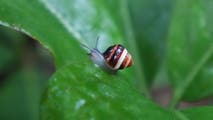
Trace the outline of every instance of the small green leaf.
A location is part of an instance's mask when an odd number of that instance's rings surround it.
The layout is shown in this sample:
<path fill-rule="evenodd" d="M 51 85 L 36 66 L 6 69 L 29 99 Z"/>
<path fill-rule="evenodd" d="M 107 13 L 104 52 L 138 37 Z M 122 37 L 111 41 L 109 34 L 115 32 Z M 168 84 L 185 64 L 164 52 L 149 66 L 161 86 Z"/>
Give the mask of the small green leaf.
<path fill-rule="evenodd" d="M 206 107 L 196 107 L 182 110 L 181 112 L 189 119 L 192 120 L 212 120 L 213 118 L 213 113 L 212 115 L 213 111 L 213 107 L 211 106 L 212 107 L 208 106 L 210 107 L 204 106 Z"/>
<path fill-rule="evenodd" d="M 195 0 L 197 1 L 191 0 L 192 1 L 179 0 L 175 9 L 170 31 L 169 40 L 168 56 L 169 61 L 168 61 L 170 77 L 174 87 L 174 94 L 171 106 L 175 106 L 180 99 L 187 100 L 196 100 L 200 99 L 204 97 L 211 96 L 213 95 L 213 84 L 212 79 L 213 75 L 212 70 L 213 44 L 212 40 L 213 26 L 212 22 L 213 18 L 210 14 L 212 10 L 213 1 L 205 0 Z"/>
<path fill-rule="evenodd" d="M 80 65 L 79 63 L 74 63 L 59 70 L 55 73 L 49 82 L 47 91 L 41 104 L 41 120 L 56 120 L 61 119 L 65 120 L 74 119 L 129 119 L 135 119 L 156 120 L 156 118 L 161 119 L 168 120 L 177 118 L 173 113 L 166 110 L 154 104 L 150 101 L 146 99 L 141 95 L 129 84 L 129 80 L 119 74 L 115 75 L 109 75 L 104 72 L 100 71 L 100 68 L 93 69 L 94 65 L 87 61 L 84 62 L 82 60 Z M 75 69 L 75 71 L 72 70 Z M 78 73 L 84 73 L 82 74 Z"/>

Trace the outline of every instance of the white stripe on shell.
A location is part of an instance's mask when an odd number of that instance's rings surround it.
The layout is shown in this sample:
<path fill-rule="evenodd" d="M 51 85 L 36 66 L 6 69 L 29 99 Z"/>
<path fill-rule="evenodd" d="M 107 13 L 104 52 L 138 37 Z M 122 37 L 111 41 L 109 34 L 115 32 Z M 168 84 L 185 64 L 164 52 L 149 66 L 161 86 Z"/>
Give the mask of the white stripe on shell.
<path fill-rule="evenodd" d="M 124 49 L 117 63 L 114 68 L 114 69 L 118 69 L 120 67 L 124 60 L 127 54 L 127 50 L 125 49 Z"/>
<path fill-rule="evenodd" d="M 128 54 L 127 59 L 128 57 L 128 62 L 127 60 L 126 64 L 124 68 L 126 68 L 129 64 L 131 60 L 131 55 Z"/>

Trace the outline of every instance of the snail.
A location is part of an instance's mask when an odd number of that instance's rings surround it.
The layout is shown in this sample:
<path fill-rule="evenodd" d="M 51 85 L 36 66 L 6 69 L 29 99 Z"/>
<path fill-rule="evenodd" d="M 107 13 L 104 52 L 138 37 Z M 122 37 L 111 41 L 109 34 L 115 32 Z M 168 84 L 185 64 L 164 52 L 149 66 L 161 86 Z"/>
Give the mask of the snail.
<path fill-rule="evenodd" d="M 87 46 L 83 44 L 81 45 L 86 48 L 90 51 L 89 56 L 92 61 L 101 68 L 111 73 L 115 73 L 119 70 L 129 67 L 133 65 L 133 60 L 130 54 L 124 46 L 120 44 L 116 44 L 109 47 L 105 50 L 106 51 L 102 53 L 97 49 L 98 44 L 99 36 L 96 41 L 96 45 L 94 49 L 93 47 L 92 49 Z"/>

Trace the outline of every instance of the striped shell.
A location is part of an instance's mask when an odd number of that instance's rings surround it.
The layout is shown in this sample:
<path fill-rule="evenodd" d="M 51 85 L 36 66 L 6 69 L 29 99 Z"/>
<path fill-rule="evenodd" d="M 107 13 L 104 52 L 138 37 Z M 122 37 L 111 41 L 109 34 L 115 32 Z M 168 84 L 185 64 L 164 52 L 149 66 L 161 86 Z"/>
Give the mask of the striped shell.
<path fill-rule="evenodd" d="M 123 69 L 127 67 L 130 67 L 133 63 L 132 57 L 131 56 L 126 49 L 127 48 L 125 48 L 121 45 L 119 44 L 115 44 L 117 45 L 110 46 L 103 54 L 103 56 L 105 60 L 106 64 L 108 64 L 108 67 L 109 65 L 111 69 L 116 70 Z"/>

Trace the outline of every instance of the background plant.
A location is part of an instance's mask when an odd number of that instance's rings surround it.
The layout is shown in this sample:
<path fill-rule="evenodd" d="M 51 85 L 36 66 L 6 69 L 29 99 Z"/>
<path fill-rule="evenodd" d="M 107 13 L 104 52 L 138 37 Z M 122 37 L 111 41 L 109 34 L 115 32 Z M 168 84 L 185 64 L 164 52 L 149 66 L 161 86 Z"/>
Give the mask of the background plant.
<path fill-rule="evenodd" d="M 211 114 L 213 110 L 212 106 L 203 106 L 184 109 L 179 109 L 178 106 L 181 101 L 197 101 L 207 97 L 211 99 L 213 92 L 212 67 L 213 43 L 211 39 L 213 30 L 211 13 L 213 2 L 210 0 L 181 0 L 177 1 L 173 0 L 155 0 L 151 1 L 141 0 L 130 0 L 132 1 L 120 0 L 117 1 L 109 0 L 34 0 L 30 1 L 24 0 L 0 0 L 0 24 L 23 33 L 34 39 L 39 41 L 44 47 L 50 51 L 54 59 L 56 70 L 48 81 L 45 92 L 41 98 L 40 111 L 40 115 L 41 119 L 83 119 L 87 118 L 94 119 L 107 119 L 112 117 L 115 119 L 144 119 L 148 120 L 157 119 L 183 119 L 189 120 L 204 119 L 209 120 L 213 118 Z M 85 51 L 81 48 L 80 44 L 83 43 L 91 47 L 93 46 L 98 35 L 102 36 L 99 47 L 102 52 L 109 46 L 116 43 L 120 43 L 125 45 L 133 56 L 135 63 L 133 67 L 120 72 L 116 75 L 112 75 L 108 74 L 96 67 L 88 58 Z M 31 72 L 27 68 L 20 74 L 11 75 L 15 82 L 9 86 L 5 87 L 3 94 L 10 95 L 10 88 L 25 86 L 30 86 L 25 91 L 31 91 L 26 98 L 31 98 L 23 100 L 29 101 L 29 108 L 24 113 L 29 112 L 29 116 L 24 119 L 38 119 L 38 102 L 40 98 L 42 88 L 46 85 L 46 82 L 38 82 L 38 80 L 47 79 L 48 75 L 42 78 L 42 73 L 48 74 L 48 72 Z M 162 80 L 168 77 L 173 89 L 173 95 L 169 106 L 164 108 L 152 101 L 149 92 L 157 78 Z M 17 53 L 13 53 L 6 45 L 2 43 L 1 50 L 3 56 L 1 59 L 1 71 L 7 69 L 3 66 L 18 60 Z M 21 35 L 16 33 L 10 33 L 11 38 L 5 38 L 19 41 L 23 40 Z M 26 80 L 25 84 L 17 85 L 17 78 Z M 6 119 L 13 117 L 2 114 L 1 116 Z M 23 43 L 14 48 L 22 48 Z M 21 53 L 29 50 L 28 49 L 20 50 Z M 29 68 L 36 68 L 36 64 Z M 166 74 L 165 78 L 160 72 Z M 31 81 L 38 76 L 37 80 Z M 3 107 L 5 102 L 1 102 Z M 26 77 L 21 77 L 23 76 L 30 75 Z"/>

